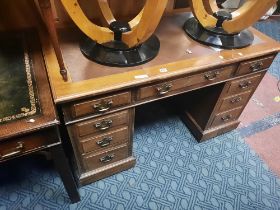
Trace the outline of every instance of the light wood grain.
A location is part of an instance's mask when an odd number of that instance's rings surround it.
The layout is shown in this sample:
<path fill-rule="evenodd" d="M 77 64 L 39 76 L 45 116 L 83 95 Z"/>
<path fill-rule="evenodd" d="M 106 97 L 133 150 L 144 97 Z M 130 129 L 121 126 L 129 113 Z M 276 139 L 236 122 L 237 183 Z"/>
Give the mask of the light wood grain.
<path fill-rule="evenodd" d="M 165 9 L 167 2 L 167 0 L 148 0 L 145 5 L 140 19 L 138 25 L 130 32 L 123 34 L 123 41 L 130 47 L 132 47 L 142 43 L 148 39 L 154 32 L 159 23 Z"/>
<path fill-rule="evenodd" d="M 152 35 L 156 28 L 162 16 L 166 6 L 168 0 L 147 0 L 145 5 L 143 9 L 136 18 L 131 21 L 132 29 L 130 32 L 124 33 L 122 39 L 125 44 L 129 47 L 133 47 L 142 43 L 148 39 Z M 77 0 L 61 0 L 62 3 L 65 9 L 71 18 L 80 29 L 89 37 L 93 40 L 100 44 L 112 41 L 114 39 L 114 35 L 112 31 L 105 27 L 98 26 L 88 19 L 84 13 Z M 98 1 L 101 10 L 106 20 L 108 25 L 113 21 L 116 21 L 109 7 L 107 0 Z"/>
<path fill-rule="evenodd" d="M 233 18 L 231 19 L 233 20 L 225 21 L 223 24 L 223 29 L 229 33 L 237 33 L 251 26 L 261 18 L 272 6 L 276 4 L 277 0 L 267 0 L 263 1 L 259 0 L 248 0 L 244 2 L 244 3 L 241 7 L 232 13 Z"/>
<path fill-rule="evenodd" d="M 209 0 L 189 0 L 189 3 L 191 7 L 192 11 L 194 15 L 203 27 L 206 28 L 210 27 L 211 28 L 215 27 L 217 23 L 217 19 L 214 17 L 212 13 L 209 13 L 210 7 Z M 205 2 L 207 2 L 206 6 L 205 7 Z"/>
<path fill-rule="evenodd" d="M 1 0 L 0 3 L 0 30 L 3 31 L 10 30 L 14 30 L 32 27 L 36 26 L 38 23 L 38 16 L 37 12 L 36 7 L 33 0 L 32 1 L 28 0 Z"/>
<path fill-rule="evenodd" d="M 276 4 L 277 0 L 268 0 L 264 1 L 256 0 L 246 0 L 242 6 L 238 9 L 232 13 L 232 20 L 227 20 L 223 22 L 222 26 L 225 31 L 230 34 L 238 33 L 243 30 L 251 26 L 263 16 L 272 6 Z M 204 28 L 214 28 L 217 23 L 217 19 L 213 15 L 214 12 L 218 11 L 217 3 L 213 0 L 189 0 L 192 10 L 193 14 Z"/>
<path fill-rule="evenodd" d="M 114 35 L 112 31 L 105 27 L 102 27 L 95 24 L 88 19 L 80 6 L 78 1 L 76 0 L 61 0 L 62 3 L 64 7 L 68 14 L 75 23 L 87 36 L 101 44 L 104 43 L 112 41 L 114 39 Z"/>
<path fill-rule="evenodd" d="M 99 6 L 102 13 L 103 17 L 106 21 L 108 27 L 112 22 L 116 21 L 116 20 L 113 14 L 109 5 L 108 0 L 97 0 Z"/>

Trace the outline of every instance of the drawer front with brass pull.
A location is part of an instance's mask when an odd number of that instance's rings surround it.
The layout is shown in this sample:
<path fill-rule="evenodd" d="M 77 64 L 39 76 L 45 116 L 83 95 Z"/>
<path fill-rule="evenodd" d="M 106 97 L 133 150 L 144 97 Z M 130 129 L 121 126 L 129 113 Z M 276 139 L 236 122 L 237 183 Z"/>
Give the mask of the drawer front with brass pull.
<path fill-rule="evenodd" d="M 247 92 L 241 94 L 228 97 L 222 99 L 222 102 L 220 107 L 218 111 L 221 112 L 222 112 L 238 107 L 242 106 L 246 104 L 251 94 L 251 91 L 247 91 Z"/>
<path fill-rule="evenodd" d="M 255 72 L 266 69 L 268 69 L 272 63 L 275 56 L 273 55 L 271 55 L 271 56 L 250 61 L 242 62 L 239 67 L 236 73 L 236 75 L 242 75 Z"/>
<path fill-rule="evenodd" d="M 118 126 L 127 124 L 129 119 L 129 115 L 127 109 L 126 111 L 118 112 L 120 113 L 108 115 L 104 117 L 100 117 L 93 120 L 88 120 L 81 123 L 77 123 L 75 126 L 78 133 L 78 137 L 85 137 L 88 135 L 90 135 L 99 132 L 103 132 L 111 130 L 113 128 Z"/>
<path fill-rule="evenodd" d="M 242 110 L 242 107 L 235 109 L 225 112 L 219 114 L 215 116 L 215 117 L 211 125 L 211 127 L 213 127 L 221 125 L 232 122 L 232 121 L 237 120 Z"/>
<path fill-rule="evenodd" d="M 108 129 L 112 126 L 113 120 L 109 119 L 105 119 L 107 120 L 103 120 L 95 124 L 95 128 L 100 131 L 103 131 Z"/>
<path fill-rule="evenodd" d="M 15 146 L 12 148 L 11 148 L 8 150 L 1 153 L 0 154 L 0 160 L 2 159 L 6 159 L 17 156 L 18 155 L 23 154 L 23 153 L 25 149 L 24 142 L 19 142 L 21 141 L 17 142 Z"/>
<path fill-rule="evenodd" d="M 81 142 L 82 150 L 83 150 L 82 153 L 86 153 L 95 151 L 99 151 L 105 149 L 107 149 L 106 150 L 119 145 L 124 144 L 128 141 L 129 136 L 128 127 L 124 127 L 119 129 L 118 129 L 111 132 L 107 132 L 106 134 L 97 136 L 89 139 L 87 139 Z"/>
<path fill-rule="evenodd" d="M 264 74 L 258 74 L 251 77 L 248 77 L 237 80 L 235 80 L 231 82 L 227 91 L 227 95 L 230 95 L 242 92 L 245 92 L 254 89 L 258 85 L 262 78 L 262 75 Z"/>
<path fill-rule="evenodd" d="M 161 85 L 156 88 L 158 93 L 158 95 L 164 95 L 168 93 L 172 88 L 173 84 L 171 83 L 165 83 Z"/>
<path fill-rule="evenodd" d="M 183 90 L 189 87 L 194 85 L 203 84 L 207 85 L 210 83 L 218 82 L 222 80 L 224 80 L 230 78 L 233 73 L 235 69 L 235 66 L 228 66 L 220 69 L 214 70 L 213 70 L 198 74 L 190 76 L 172 80 L 165 82 L 149 86 L 143 87 L 138 90 L 137 96 L 137 100 L 141 100 L 154 98 L 162 96 L 165 96 L 173 93 L 176 91 Z"/>
<path fill-rule="evenodd" d="M 117 148 L 110 150 L 107 151 L 103 153 L 93 154 L 95 155 L 89 155 L 83 158 L 86 166 L 88 170 L 93 170 L 107 165 L 115 162 L 119 161 L 128 157 L 128 147 L 125 145 L 124 145 Z"/>
<path fill-rule="evenodd" d="M 131 103 L 131 92 L 125 92 L 123 93 L 117 94 L 109 97 L 99 98 L 100 99 L 86 101 L 75 104 L 72 107 L 72 117 L 75 118 L 84 116 L 90 114 L 100 114 L 105 113 L 114 109 L 121 106 L 128 105 Z"/>
<path fill-rule="evenodd" d="M 39 150 L 51 144 L 59 142 L 59 137 L 58 139 L 56 128 L 50 128 L 43 130 L 27 135 L 20 137 L 13 138 L 6 140 L 0 141 L 0 162 L 3 161 L 22 155 Z"/>
<path fill-rule="evenodd" d="M 213 81 L 217 79 L 219 77 L 220 73 L 220 71 L 212 71 L 214 72 L 209 72 L 204 74 L 205 79 L 209 81 Z"/>

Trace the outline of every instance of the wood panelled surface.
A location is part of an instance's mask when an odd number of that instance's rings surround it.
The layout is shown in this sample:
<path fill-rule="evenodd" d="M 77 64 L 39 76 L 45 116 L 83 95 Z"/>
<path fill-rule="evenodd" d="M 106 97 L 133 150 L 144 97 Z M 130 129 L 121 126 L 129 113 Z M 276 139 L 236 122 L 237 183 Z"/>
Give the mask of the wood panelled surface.
<path fill-rule="evenodd" d="M 34 27 L 38 22 L 38 17 L 37 0 L 1 0 L 0 5 L 0 30 L 12 30 L 22 28 L 30 27 Z M 113 13 L 118 19 L 125 20 L 129 20 L 134 17 L 140 12 L 146 0 L 108 0 Z M 96 1 L 88 0 L 78 0 L 85 13 L 90 19 L 94 19 L 96 24 L 102 24 L 101 12 L 98 5 Z M 65 11 L 59 0 L 50 0 L 52 4 L 53 8 L 54 18 L 58 26 L 62 26 L 67 25 L 72 22 Z M 172 12 L 176 9 L 174 5 L 176 1 L 172 0 L 169 0 L 169 3 L 166 9 L 167 12 Z"/>
<path fill-rule="evenodd" d="M 0 3 L 0 29 L 1 31 L 6 30 L 13 30 L 22 28 L 31 27 L 36 25 L 38 20 L 38 15 L 37 11 L 36 6 L 33 0 L 1 0 Z"/>

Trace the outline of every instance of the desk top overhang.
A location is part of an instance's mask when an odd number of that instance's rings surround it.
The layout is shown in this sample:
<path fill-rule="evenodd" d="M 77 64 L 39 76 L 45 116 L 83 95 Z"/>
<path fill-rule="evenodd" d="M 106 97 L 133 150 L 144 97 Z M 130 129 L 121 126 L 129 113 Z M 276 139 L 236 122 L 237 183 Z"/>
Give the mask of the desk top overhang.
<path fill-rule="evenodd" d="M 146 64 L 140 66 L 124 68 L 108 67 L 97 64 L 85 58 L 79 50 L 79 39 L 81 34 L 76 28 L 70 28 L 58 30 L 62 52 L 64 59 L 70 78 L 68 82 L 63 81 L 59 72 L 59 66 L 54 51 L 46 33 L 41 33 L 41 37 L 44 55 L 54 99 L 55 103 L 64 103 L 76 100 L 103 94 L 128 88 L 134 87 L 183 75 L 193 74 L 200 71 L 212 69 L 228 65 L 237 62 L 270 54 L 275 53 L 280 51 L 280 44 L 276 41 L 272 39 L 252 28 L 255 38 L 253 45 L 242 49 L 226 50 L 218 50 L 198 43 L 189 38 L 182 29 L 182 27 L 189 14 L 181 14 L 163 18 L 156 32 L 161 42 L 161 48 L 158 56 L 152 61 Z"/>

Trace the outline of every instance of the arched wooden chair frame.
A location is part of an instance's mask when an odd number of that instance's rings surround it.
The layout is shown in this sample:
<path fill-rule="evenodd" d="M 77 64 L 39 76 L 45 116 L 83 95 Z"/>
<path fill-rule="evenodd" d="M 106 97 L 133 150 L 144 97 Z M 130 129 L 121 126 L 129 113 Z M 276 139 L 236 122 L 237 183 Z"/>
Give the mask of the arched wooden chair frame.
<path fill-rule="evenodd" d="M 232 14 L 232 20 L 228 20 L 224 21 L 223 26 L 222 26 L 225 31 L 229 33 L 237 33 L 251 26 L 263 16 L 272 6 L 276 4 L 277 0 L 267 0 L 263 1 L 259 0 L 246 0 L 244 4 L 240 8 L 230 14 Z M 219 10 L 217 5 L 216 0 L 190 0 L 190 3 L 193 13 L 203 27 L 207 28 L 210 27 L 216 27 L 217 19 L 212 15 Z"/>
<path fill-rule="evenodd" d="M 153 45 L 153 43 L 158 46 L 151 50 L 152 53 L 138 49 L 135 52 L 135 47 L 140 46 L 149 40 L 153 34 L 159 22 L 167 4 L 168 0 L 147 0 L 143 8 L 136 17 L 124 25 L 122 25 L 123 23 L 117 21 L 112 13 L 107 0 L 97 0 L 103 16 L 107 23 L 107 27 L 98 26 L 91 21 L 84 13 L 77 0 L 61 0 L 63 6 L 68 14 L 81 31 L 88 37 L 87 44 L 81 46 L 81 50 L 85 56 L 99 63 L 115 66 L 131 66 L 144 63 L 155 57 L 159 48 L 159 42 L 157 38 L 149 42 L 148 46 Z M 118 60 L 118 57 L 125 57 L 121 50 L 126 50 L 125 55 L 131 56 L 128 59 Z M 112 26 L 113 24 L 117 25 L 117 32 L 116 32 Z M 114 49 L 113 51 L 109 51 L 107 47 Z M 88 49 L 89 45 L 93 46 L 92 49 Z M 93 40 L 96 44 L 89 43 Z M 122 42 L 122 44 L 116 44 L 116 42 Z M 127 50 L 133 48 L 133 50 L 128 52 Z M 106 49 L 99 46 L 106 46 Z M 120 50 L 116 53 L 113 53 L 117 50 Z M 107 53 L 107 57 L 103 55 Z M 128 61 L 132 61 L 129 64 Z M 118 33 L 118 36 L 115 35 Z"/>
<path fill-rule="evenodd" d="M 157 55 L 159 48 L 159 41 L 156 37 L 152 35 L 156 28 L 160 20 L 168 1 L 169 0 L 146 0 L 146 3 L 144 7 L 137 16 L 128 23 L 130 30 L 126 32 L 122 33 L 121 40 L 128 49 L 133 48 L 132 53 L 134 53 L 134 59 L 141 58 L 140 62 L 136 61 L 135 65 L 147 62 L 152 59 Z M 96 42 L 96 46 L 111 43 L 116 38 L 114 33 L 108 26 L 117 21 L 116 20 L 112 13 L 107 0 L 97 0 L 103 16 L 107 23 L 107 27 L 102 27 L 93 23 L 87 18 L 79 4 L 78 0 L 60 0 L 69 15 L 75 23 L 88 38 Z M 38 0 L 38 2 L 42 16 L 47 27 L 58 61 L 61 76 L 66 81 L 68 81 L 68 77 L 67 70 L 64 63 L 59 43 L 55 25 L 53 20 L 54 18 L 52 11 L 50 0 Z M 106 50 L 102 53 L 108 58 L 116 56 L 111 52 Z M 120 53 L 124 58 L 125 56 L 121 52 L 115 51 L 118 57 Z M 93 48 L 92 53 L 96 53 Z"/>
<path fill-rule="evenodd" d="M 136 47 L 144 43 L 151 37 L 155 30 L 160 20 L 166 6 L 168 0 L 147 0 L 144 7 L 138 15 L 128 23 L 129 30 L 126 31 L 121 34 L 121 40 L 128 49 Z M 86 36 L 100 45 L 105 45 L 109 43 L 114 42 L 116 38 L 115 33 L 110 27 L 102 27 L 95 24 L 87 18 L 79 4 L 77 0 L 61 0 L 62 4 L 69 15 L 74 22 Z M 99 6 L 108 26 L 111 26 L 111 24 L 117 22 L 115 18 L 112 13 L 107 0 L 97 0 Z M 82 50 L 84 54 L 95 54 L 92 51 L 89 53 Z"/>
<path fill-rule="evenodd" d="M 263 1 L 259 0 L 246 0 L 240 8 L 229 14 L 230 17 L 228 17 L 223 20 L 221 25 L 219 25 L 219 17 L 216 16 L 221 11 L 217 5 L 216 0 L 188 0 L 193 13 L 199 25 L 205 29 L 209 30 L 213 32 L 218 32 L 219 34 L 230 35 L 231 39 L 233 39 L 228 42 L 238 42 L 242 44 L 240 45 L 237 44 L 236 48 L 240 47 L 244 47 L 252 42 L 252 34 L 246 29 L 251 26 L 263 16 L 278 0 L 267 0 Z M 187 27 L 190 27 L 190 20 L 188 26 L 185 25 L 185 30 L 190 33 L 190 28 L 188 31 Z M 222 46 L 223 44 L 221 40 L 217 41 L 216 44 L 220 43 L 221 47 L 228 47 L 226 46 Z M 240 32 L 243 39 L 235 40 L 239 38 L 234 35 L 238 34 L 240 39 Z M 229 48 L 234 47 L 231 43 Z M 218 26 L 221 29 L 216 30 Z M 243 42 L 245 38 L 247 41 Z M 210 42 L 206 44 L 211 44 Z M 199 33 L 201 34 L 201 30 Z M 191 36 L 194 34 L 190 34 Z"/>

